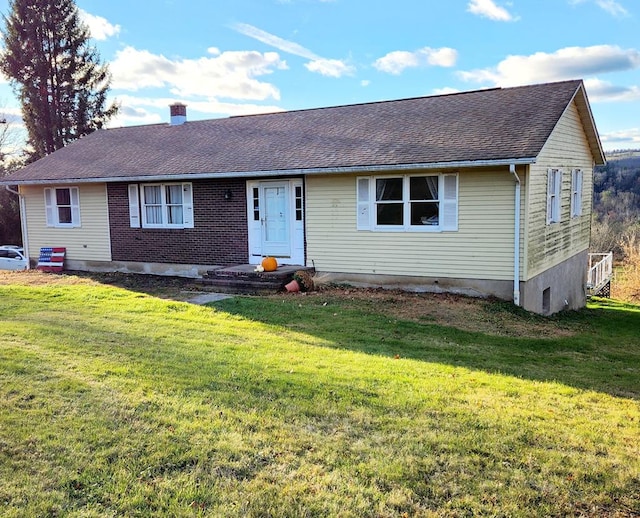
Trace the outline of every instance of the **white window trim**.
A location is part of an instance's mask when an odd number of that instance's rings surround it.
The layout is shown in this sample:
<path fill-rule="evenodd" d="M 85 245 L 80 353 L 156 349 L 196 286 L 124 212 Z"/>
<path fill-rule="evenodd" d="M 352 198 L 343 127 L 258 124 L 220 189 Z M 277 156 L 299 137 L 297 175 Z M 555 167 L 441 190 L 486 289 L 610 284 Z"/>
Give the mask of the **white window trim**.
<path fill-rule="evenodd" d="M 47 226 L 58 228 L 76 228 L 81 226 L 79 192 L 79 188 L 75 186 L 68 187 L 53 187 L 44 189 L 44 194 L 46 221 Z M 56 191 L 61 189 L 68 189 L 70 197 L 71 219 L 71 223 L 64 223 L 59 221 L 59 213 L 57 201 Z"/>
<path fill-rule="evenodd" d="M 193 191 L 191 183 L 167 182 L 169 183 L 162 183 L 128 184 L 129 209 L 130 225 L 133 228 L 168 229 L 179 229 L 194 228 L 193 207 Z M 144 200 L 144 187 L 157 186 L 161 187 L 161 198 L 162 216 L 163 222 L 159 224 L 147 222 Z M 166 187 L 180 185 L 182 188 L 182 196 L 183 222 L 179 224 L 173 224 L 167 223 L 167 211 L 168 205 L 166 201 Z"/>
<path fill-rule="evenodd" d="M 571 179 L 571 217 L 574 218 L 582 216 L 583 212 L 582 208 L 583 186 L 583 179 L 584 175 L 582 169 L 573 169 Z"/>
<path fill-rule="evenodd" d="M 552 169 L 547 170 L 547 225 L 560 222 L 561 218 L 561 206 L 562 184 L 562 179 L 563 173 L 561 169 Z"/>
<path fill-rule="evenodd" d="M 395 174 L 356 178 L 357 230 L 365 230 L 379 232 L 429 232 L 434 233 L 458 230 L 458 173 L 425 173 L 421 174 Z M 414 177 L 424 177 L 433 176 L 438 177 L 439 225 L 410 225 L 411 200 L 409 198 L 409 178 Z M 403 217 L 404 225 L 377 225 L 375 217 L 377 204 L 376 197 L 376 179 L 403 178 L 403 199 L 396 202 L 403 204 Z"/>

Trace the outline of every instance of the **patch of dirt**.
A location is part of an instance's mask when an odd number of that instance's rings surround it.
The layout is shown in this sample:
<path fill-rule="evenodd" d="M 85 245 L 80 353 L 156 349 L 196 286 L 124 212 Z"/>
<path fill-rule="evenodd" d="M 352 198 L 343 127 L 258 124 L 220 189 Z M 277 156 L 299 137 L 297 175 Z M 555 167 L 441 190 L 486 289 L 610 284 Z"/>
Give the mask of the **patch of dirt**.
<path fill-rule="evenodd" d="M 534 338 L 546 338 L 572 336 L 578 332 L 578 324 L 565 322 L 555 318 L 535 315 L 515 306 L 511 303 L 494 299 L 481 299 L 461 295 L 406 292 L 398 290 L 388 290 L 380 288 L 330 288 L 304 294 L 301 296 L 322 297 L 328 295 L 354 301 L 367 302 L 378 312 L 403 320 L 453 327 L 466 331 L 493 335 Z"/>
<path fill-rule="evenodd" d="M 510 303 L 493 299 L 479 299 L 460 295 L 419 293 L 372 288 L 323 287 L 319 290 L 305 293 L 285 293 L 284 297 L 308 297 L 330 299 L 341 299 L 342 303 L 365 307 L 370 311 L 384 314 L 397 319 L 453 327 L 466 331 L 493 335 L 534 338 L 547 338 L 571 336 L 579 331 L 578 324 L 561 318 L 544 317 L 526 312 Z M 92 283 L 108 284 L 162 298 L 180 301 L 189 301 L 206 292 L 194 279 L 137 274 L 69 272 L 62 274 L 49 274 L 31 270 L 24 272 L 10 272 L 0 271 L 0 285 L 16 283 L 18 275 L 21 283 L 27 282 L 36 285 Z"/>

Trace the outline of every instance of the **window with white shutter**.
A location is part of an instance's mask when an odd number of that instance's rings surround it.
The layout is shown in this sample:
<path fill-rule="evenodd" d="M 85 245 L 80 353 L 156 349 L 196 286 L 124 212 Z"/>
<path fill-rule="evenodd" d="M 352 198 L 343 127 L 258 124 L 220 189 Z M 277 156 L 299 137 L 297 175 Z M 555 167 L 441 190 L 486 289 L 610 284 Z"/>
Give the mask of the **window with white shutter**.
<path fill-rule="evenodd" d="M 357 178 L 357 230 L 392 231 L 458 231 L 458 174 L 431 174 L 429 175 L 401 175 Z"/>
<path fill-rule="evenodd" d="M 560 221 L 561 197 L 562 173 L 561 169 L 549 169 L 547 173 L 547 224 L 555 223 Z"/>
<path fill-rule="evenodd" d="M 370 190 L 370 177 L 359 177 L 357 180 L 357 230 L 370 230 L 371 226 L 370 217 L 370 199 L 371 195 Z"/>
<path fill-rule="evenodd" d="M 194 228 L 193 201 L 193 191 L 191 183 L 172 183 L 170 184 L 143 184 L 139 186 L 135 184 L 129 185 L 129 211 L 131 227 L 156 228 Z"/>
<path fill-rule="evenodd" d="M 130 225 L 133 228 L 137 228 L 141 227 L 140 218 L 139 189 L 137 184 L 130 184 L 128 187 L 129 207 Z"/>
<path fill-rule="evenodd" d="M 75 227 L 80 227 L 80 204 L 79 187 L 53 187 L 44 189 L 45 208 L 46 220 L 47 226 L 64 228 Z"/>
<path fill-rule="evenodd" d="M 572 170 L 571 185 L 571 218 L 582 216 L 582 201 L 583 179 L 583 174 L 582 170 L 578 169 Z"/>
<path fill-rule="evenodd" d="M 443 190 L 442 213 L 442 230 L 447 231 L 458 231 L 458 174 L 447 174 L 442 176 L 444 186 Z"/>

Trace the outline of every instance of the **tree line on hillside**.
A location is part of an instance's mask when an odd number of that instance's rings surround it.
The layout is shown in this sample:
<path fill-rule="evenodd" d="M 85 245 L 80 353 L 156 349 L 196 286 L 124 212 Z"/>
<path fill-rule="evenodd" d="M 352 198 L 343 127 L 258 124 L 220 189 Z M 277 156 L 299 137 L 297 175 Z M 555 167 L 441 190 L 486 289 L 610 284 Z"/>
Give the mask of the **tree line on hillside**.
<path fill-rule="evenodd" d="M 74 0 L 11 0 L 9 16 L 4 16 L 4 27 L 0 29 L 4 42 L 4 49 L 0 54 L 0 70 L 9 81 L 21 105 L 22 119 L 27 133 L 26 144 L 19 157 L 8 158 L 8 134 L 11 130 L 7 117 L 0 117 L 5 132 L 0 131 L 0 176 L 4 176 L 19 167 L 43 157 L 63 147 L 67 144 L 102 127 L 117 111 L 117 104 L 107 105 L 107 96 L 110 84 L 110 75 L 107 66 L 101 62 L 96 49 L 91 43 L 89 29 L 81 20 Z M 21 242 L 20 227 L 17 195 L 2 188 L 0 192 L 0 244 Z"/>
<path fill-rule="evenodd" d="M 591 251 L 596 252 L 613 251 L 616 265 L 615 276 L 611 286 L 611 293 L 614 298 L 640 304 L 640 152 L 626 152 L 620 159 L 613 153 L 606 165 L 597 168 L 594 172 L 594 205 L 591 232 Z"/>
<path fill-rule="evenodd" d="M 618 159 L 614 156 L 603 166 L 598 166 L 594 171 L 594 190 L 592 232 L 591 247 L 592 251 L 614 251 L 619 261 L 625 258 L 624 244 L 631 238 L 640 239 L 640 156 Z"/>

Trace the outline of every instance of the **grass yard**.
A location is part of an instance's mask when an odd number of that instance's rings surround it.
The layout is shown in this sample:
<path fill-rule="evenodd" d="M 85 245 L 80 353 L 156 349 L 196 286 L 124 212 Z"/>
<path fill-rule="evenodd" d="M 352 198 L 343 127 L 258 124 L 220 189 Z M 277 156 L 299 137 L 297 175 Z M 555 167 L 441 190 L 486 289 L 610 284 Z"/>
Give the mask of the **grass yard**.
<path fill-rule="evenodd" d="M 585 310 L 548 319 L 532 316 L 503 303 L 450 297 L 337 289 L 305 295 L 233 298 L 204 307 L 182 302 L 180 294 L 156 296 L 79 276 L 0 272 L 0 515 L 8 517 L 201 516 L 383 517 L 424 516 L 640 516 L 640 307 L 600 300 Z"/>

